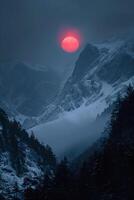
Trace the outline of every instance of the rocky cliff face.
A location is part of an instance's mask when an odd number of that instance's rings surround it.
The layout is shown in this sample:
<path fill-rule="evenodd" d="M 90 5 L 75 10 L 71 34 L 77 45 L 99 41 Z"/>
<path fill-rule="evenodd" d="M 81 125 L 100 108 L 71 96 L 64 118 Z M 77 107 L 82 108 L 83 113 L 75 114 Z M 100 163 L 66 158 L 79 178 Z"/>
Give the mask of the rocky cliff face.
<path fill-rule="evenodd" d="M 127 40 L 125 41 L 111 41 L 101 44 L 92 45 L 88 44 L 82 52 L 79 57 L 77 61 L 73 72 L 65 84 L 60 94 L 56 100 L 52 105 L 49 105 L 40 120 L 43 121 L 48 121 L 57 118 L 59 115 L 59 113 L 68 112 L 76 109 L 82 106 L 91 107 L 91 112 L 96 112 L 96 115 L 102 112 L 111 104 L 112 104 L 116 97 L 119 93 L 123 94 L 126 87 L 129 83 L 133 83 L 134 77 L 134 41 Z"/>

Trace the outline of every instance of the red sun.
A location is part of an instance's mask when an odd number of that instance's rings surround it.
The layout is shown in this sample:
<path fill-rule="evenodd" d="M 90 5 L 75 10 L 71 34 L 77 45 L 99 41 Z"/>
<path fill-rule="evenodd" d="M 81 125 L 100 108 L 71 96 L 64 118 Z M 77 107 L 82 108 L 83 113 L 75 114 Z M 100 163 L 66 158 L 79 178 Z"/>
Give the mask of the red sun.
<path fill-rule="evenodd" d="M 80 45 L 79 39 L 77 37 L 73 36 L 66 36 L 61 42 L 61 46 L 63 50 L 69 53 L 73 53 L 77 51 L 79 49 Z"/>

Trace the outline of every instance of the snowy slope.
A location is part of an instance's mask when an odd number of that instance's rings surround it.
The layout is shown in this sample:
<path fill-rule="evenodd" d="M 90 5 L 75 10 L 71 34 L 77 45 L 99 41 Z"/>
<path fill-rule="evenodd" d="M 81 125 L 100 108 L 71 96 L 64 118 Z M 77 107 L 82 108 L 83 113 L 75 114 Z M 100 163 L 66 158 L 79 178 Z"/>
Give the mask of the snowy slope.
<path fill-rule="evenodd" d="M 31 155 L 29 155 L 33 153 L 31 151 L 27 149 L 27 151 L 30 151 L 27 153 L 26 162 L 28 172 L 24 174 L 25 175 L 19 177 L 19 176 L 16 175 L 16 171 L 12 168 L 10 161 L 10 157 L 8 152 L 2 153 L 0 156 L 0 183 L 1 181 L 0 194 L 1 194 L 9 199 L 11 198 L 12 199 L 14 195 L 13 191 L 17 185 L 19 191 L 21 194 L 23 190 L 24 192 L 24 189 L 30 186 L 34 187 L 35 186 L 37 185 L 40 179 L 43 175 L 43 172 L 37 163 L 38 160 L 35 161 L 35 158 Z"/>

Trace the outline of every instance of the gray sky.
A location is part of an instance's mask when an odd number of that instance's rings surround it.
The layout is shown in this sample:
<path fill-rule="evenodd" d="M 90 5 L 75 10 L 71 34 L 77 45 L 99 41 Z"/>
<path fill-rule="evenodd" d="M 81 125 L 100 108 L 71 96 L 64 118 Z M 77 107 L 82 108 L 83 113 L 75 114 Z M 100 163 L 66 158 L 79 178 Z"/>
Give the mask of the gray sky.
<path fill-rule="evenodd" d="M 18 59 L 26 61 L 37 64 L 42 64 L 48 66 L 52 66 L 58 70 L 62 70 L 68 68 L 77 56 L 79 52 L 72 54 L 68 54 L 62 51 L 59 46 L 58 41 L 58 35 L 62 29 L 67 28 L 74 28 L 79 30 L 83 38 L 83 45 L 97 40 L 103 40 L 115 35 L 119 35 L 123 32 L 128 30 L 134 27 L 134 0 L 0 0 L 0 59 L 3 60 L 13 59 Z"/>

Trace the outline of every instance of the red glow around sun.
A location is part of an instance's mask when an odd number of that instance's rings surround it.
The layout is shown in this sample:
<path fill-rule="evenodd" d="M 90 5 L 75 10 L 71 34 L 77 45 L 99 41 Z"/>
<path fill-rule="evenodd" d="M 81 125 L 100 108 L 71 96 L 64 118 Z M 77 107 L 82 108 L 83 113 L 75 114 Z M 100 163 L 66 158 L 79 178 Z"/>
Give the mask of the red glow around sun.
<path fill-rule="evenodd" d="M 78 32 L 78 31 L 71 30 L 67 31 L 64 30 L 60 36 L 60 45 L 61 47 L 65 52 L 72 53 L 76 52 L 80 47 L 81 43 L 81 38 L 79 33 Z"/>

